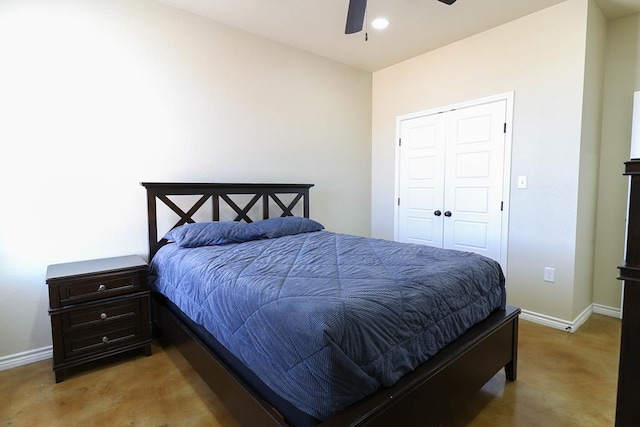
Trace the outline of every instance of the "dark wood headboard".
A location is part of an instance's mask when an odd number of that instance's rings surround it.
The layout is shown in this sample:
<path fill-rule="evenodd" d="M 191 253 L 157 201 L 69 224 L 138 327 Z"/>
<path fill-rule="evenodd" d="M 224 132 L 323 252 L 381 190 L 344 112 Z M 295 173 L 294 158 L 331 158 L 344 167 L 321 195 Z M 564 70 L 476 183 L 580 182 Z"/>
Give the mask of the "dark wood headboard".
<path fill-rule="evenodd" d="M 232 220 L 250 222 L 260 219 L 269 219 L 270 215 L 270 209 L 275 205 L 282 216 L 293 216 L 294 209 L 302 201 L 302 216 L 309 218 L 309 190 L 314 184 L 255 184 L 233 183 L 156 183 L 144 182 L 140 184 L 145 187 L 147 191 L 149 254 L 150 261 L 155 254 L 167 241 L 162 238 L 158 239 L 158 221 L 157 200 L 159 200 L 173 212 L 179 216 L 179 220 L 166 231 L 184 224 L 197 222 L 193 217 L 210 199 L 212 216 L 207 220 L 216 221 L 221 220 L 221 202 L 227 206 L 233 211 L 235 216 Z M 201 196 L 187 209 L 181 209 L 170 197 L 173 196 Z M 250 212 L 259 201 L 263 201 L 259 218 Z M 240 202 L 232 198 L 238 195 L 250 196 L 249 200 Z M 285 194 L 293 196 L 292 200 L 287 202 L 281 201 Z"/>

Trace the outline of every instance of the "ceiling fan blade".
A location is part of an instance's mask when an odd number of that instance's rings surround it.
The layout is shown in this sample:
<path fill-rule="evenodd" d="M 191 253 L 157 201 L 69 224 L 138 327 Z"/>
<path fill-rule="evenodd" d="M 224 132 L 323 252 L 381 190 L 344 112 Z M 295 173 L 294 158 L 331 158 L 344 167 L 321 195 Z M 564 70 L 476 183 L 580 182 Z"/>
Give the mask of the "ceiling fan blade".
<path fill-rule="evenodd" d="M 448 5 L 452 5 L 457 0 L 438 0 Z"/>
<path fill-rule="evenodd" d="M 351 34 L 356 33 L 362 30 L 366 8 L 367 0 L 350 0 L 348 10 L 345 32 L 345 34 Z"/>

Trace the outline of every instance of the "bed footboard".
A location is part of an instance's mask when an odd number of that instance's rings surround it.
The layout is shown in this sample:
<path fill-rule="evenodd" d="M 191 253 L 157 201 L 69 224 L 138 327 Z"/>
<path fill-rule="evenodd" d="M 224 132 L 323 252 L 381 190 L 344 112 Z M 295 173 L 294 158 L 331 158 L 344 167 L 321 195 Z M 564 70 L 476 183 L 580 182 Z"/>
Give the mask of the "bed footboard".
<path fill-rule="evenodd" d="M 394 425 L 427 427 L 440 425 L 457 410 L 501 369 L 505 369 L 507 380 L 514 381 L 517 375 L 517 352 L 519 308 L 507 306 L 505 310 L 498 310 L 414 371 L 404 377 L 393 387 L 385 388 L 319 424 L 324 427 L 364 426 L 371 427 L 383 427 Z M 163 301 L 163 296 L 156 295 L 154 299 L 154 309 L 157 325 L 165 336 L 173 343 L 241 424 L 248 426 L 289 426 L 276 409 L 259 396 L 192 331 L 174 315 Z"/>
<path fill-rule="evenodd" d="M 397 425 L 422 427 L 439 426 L 457 410 L 502 368 L 506 368 L 506 375 L 509 380 L 515 380 L 517 367 L 517 345 L 519 308 L 507 306 L 505 310 L 497 311 L 439 352 L 431 359 L 403 378 L 395 386 L 380 391 L 321 424 L 323 426 L 381 426 Z"/>

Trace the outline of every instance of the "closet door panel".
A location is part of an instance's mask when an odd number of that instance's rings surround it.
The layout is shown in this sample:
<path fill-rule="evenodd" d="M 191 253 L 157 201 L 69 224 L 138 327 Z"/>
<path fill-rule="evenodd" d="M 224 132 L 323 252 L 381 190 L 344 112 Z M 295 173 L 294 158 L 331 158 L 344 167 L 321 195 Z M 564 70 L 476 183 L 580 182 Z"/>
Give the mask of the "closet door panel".
<path fill-rule="evenodd" d="M 401 146 L 400 153 L 400 197 L 398 235 L 399 241 L 442 247 L 443 226 L 442 215 L 435 214 L 442 209 L 444 194 L 444 141 L 445 121 L 441 115 L 431 115 L 408 120 L 403 120 L 400 124 Z"/>
<path fill-rule="evenodd" d="M 447 114 L 445 178 L 445 212 L 452 213 L 444 219 L 443 247 L 453 249 L 476 252 L 500 261 L 501 252 L 502 206 L 505 138 L 504 127 L 506 112 L 506 100 L 451 111 Z"/>

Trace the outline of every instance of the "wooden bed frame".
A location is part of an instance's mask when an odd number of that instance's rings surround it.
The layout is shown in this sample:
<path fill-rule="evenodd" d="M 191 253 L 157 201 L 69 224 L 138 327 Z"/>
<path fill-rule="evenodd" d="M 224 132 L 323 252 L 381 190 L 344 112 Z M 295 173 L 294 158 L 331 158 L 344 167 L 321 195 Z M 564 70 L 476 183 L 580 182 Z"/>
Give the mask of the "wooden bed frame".
<path fill-rule="evenodd" d="M 498 310 L 391 387 L 381 389 L 374 394 L 354 404 L 318 425 L 325 427 L 334 426 L 439 426 L 457 410 L 504 366 L 507 380 L 516 380 L 519 308 L 507 306 L 505 310 Z M 147 190 L 150 260 L 166 241 L 158 238 L 157 199 L 162 202 L 181 218 L 172 227 L 194 222 L 193 215 L 210 200 L 213 221 L 220 220 L 220 201 L 224 202 L 235 214 L 234 220 L 250 222 L 254 219 L 270 218 L 270 209 L 275 206 L 282 211 L 280 216 L 292 215 L 298 203 L 302 202 L 302 216 L 309 217 L 309 190 L 312 184 L 231 184 L 209 183 L 141 183 Z M 186 325 L 169 308 L 162 296 L 156 294 L 152 308 L 154 324 L 180 351 L 241 424 L 247 426 L 289 426 L 278 411 L 270 405 L 240 378 Z M 176 205 L 169 197 L 179 195 L 200 196 L 190 209 L 184 210 Z M 242 207 L 232 199 L 239 194 L 251 199 Z M 252 218 L 250 213 L 260 208 L 259 201 L 262 206 L 260 218 Z M 293 198 L 287 203 L 281 200 L 286 197 Z"/>

